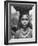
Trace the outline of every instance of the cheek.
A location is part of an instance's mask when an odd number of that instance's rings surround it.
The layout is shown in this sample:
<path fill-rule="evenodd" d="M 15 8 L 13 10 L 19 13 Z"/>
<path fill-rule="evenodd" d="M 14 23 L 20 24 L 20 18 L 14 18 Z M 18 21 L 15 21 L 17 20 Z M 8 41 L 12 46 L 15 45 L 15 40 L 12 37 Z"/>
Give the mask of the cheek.
<path fill-rule="evenodd" d="M 24 22 L 25 21 L 21 21 L 22 25 Z"/>
<path fill-rule="evenodd" d="M 27 24 L 29 21 L 26 21 Z"/>
<path fill-rule="evenodd" d="M 24 23 L 24 20 L 21 20 L 21 23 Z"/>

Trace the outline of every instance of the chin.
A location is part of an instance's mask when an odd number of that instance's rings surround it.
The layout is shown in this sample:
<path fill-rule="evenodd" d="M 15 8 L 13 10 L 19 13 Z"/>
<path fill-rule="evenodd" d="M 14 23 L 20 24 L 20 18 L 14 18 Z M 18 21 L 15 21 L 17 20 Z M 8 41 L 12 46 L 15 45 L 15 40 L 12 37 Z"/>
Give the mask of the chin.
<path fill-rule="evenodd" d="M 23 27 L 26 27 L 26 25 L 23 25 Z"/>
<path fill-rule="evenodd" d="M 26 27 L 28 25 L 26 24 L 22 26 Z"/>

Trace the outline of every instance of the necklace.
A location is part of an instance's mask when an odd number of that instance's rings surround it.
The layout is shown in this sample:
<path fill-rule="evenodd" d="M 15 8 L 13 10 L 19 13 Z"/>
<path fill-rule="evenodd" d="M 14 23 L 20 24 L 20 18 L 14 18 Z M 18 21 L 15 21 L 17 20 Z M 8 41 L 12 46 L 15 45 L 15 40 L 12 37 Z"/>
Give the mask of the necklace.
<path fill-rule="evenodd" d="M 30 31 L 22 31 L 22 34 L 25 35 Z"/>
<path fill-rule="evenodd" d="M 29 31 L 23 31 L 22 29 L 21 36 L 25 38 L 26 37 L 29 35 L 30 31 L 31 30 L 26 29 Z"/>

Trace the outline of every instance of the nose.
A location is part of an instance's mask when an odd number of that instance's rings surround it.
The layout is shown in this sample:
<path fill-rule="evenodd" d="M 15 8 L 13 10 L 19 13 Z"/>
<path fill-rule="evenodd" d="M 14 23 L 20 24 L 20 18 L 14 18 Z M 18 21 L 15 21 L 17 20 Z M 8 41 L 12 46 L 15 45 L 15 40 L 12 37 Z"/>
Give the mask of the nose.
<path fill-rule="evenodd" d="M 23 23 L 26 24 L 26 22 Z"/>

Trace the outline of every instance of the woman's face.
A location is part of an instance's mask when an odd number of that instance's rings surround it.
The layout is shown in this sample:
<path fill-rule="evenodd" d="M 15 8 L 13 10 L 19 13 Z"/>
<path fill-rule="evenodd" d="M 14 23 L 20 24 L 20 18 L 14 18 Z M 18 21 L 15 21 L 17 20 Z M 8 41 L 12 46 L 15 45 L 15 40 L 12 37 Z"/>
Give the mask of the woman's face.
<path fill-rule="evenodd" d="M 26 14 L 22 16 L 21 21 L 22 24 L 25 28 L 29 22 L 29 19 L 27 14 Z"/>

